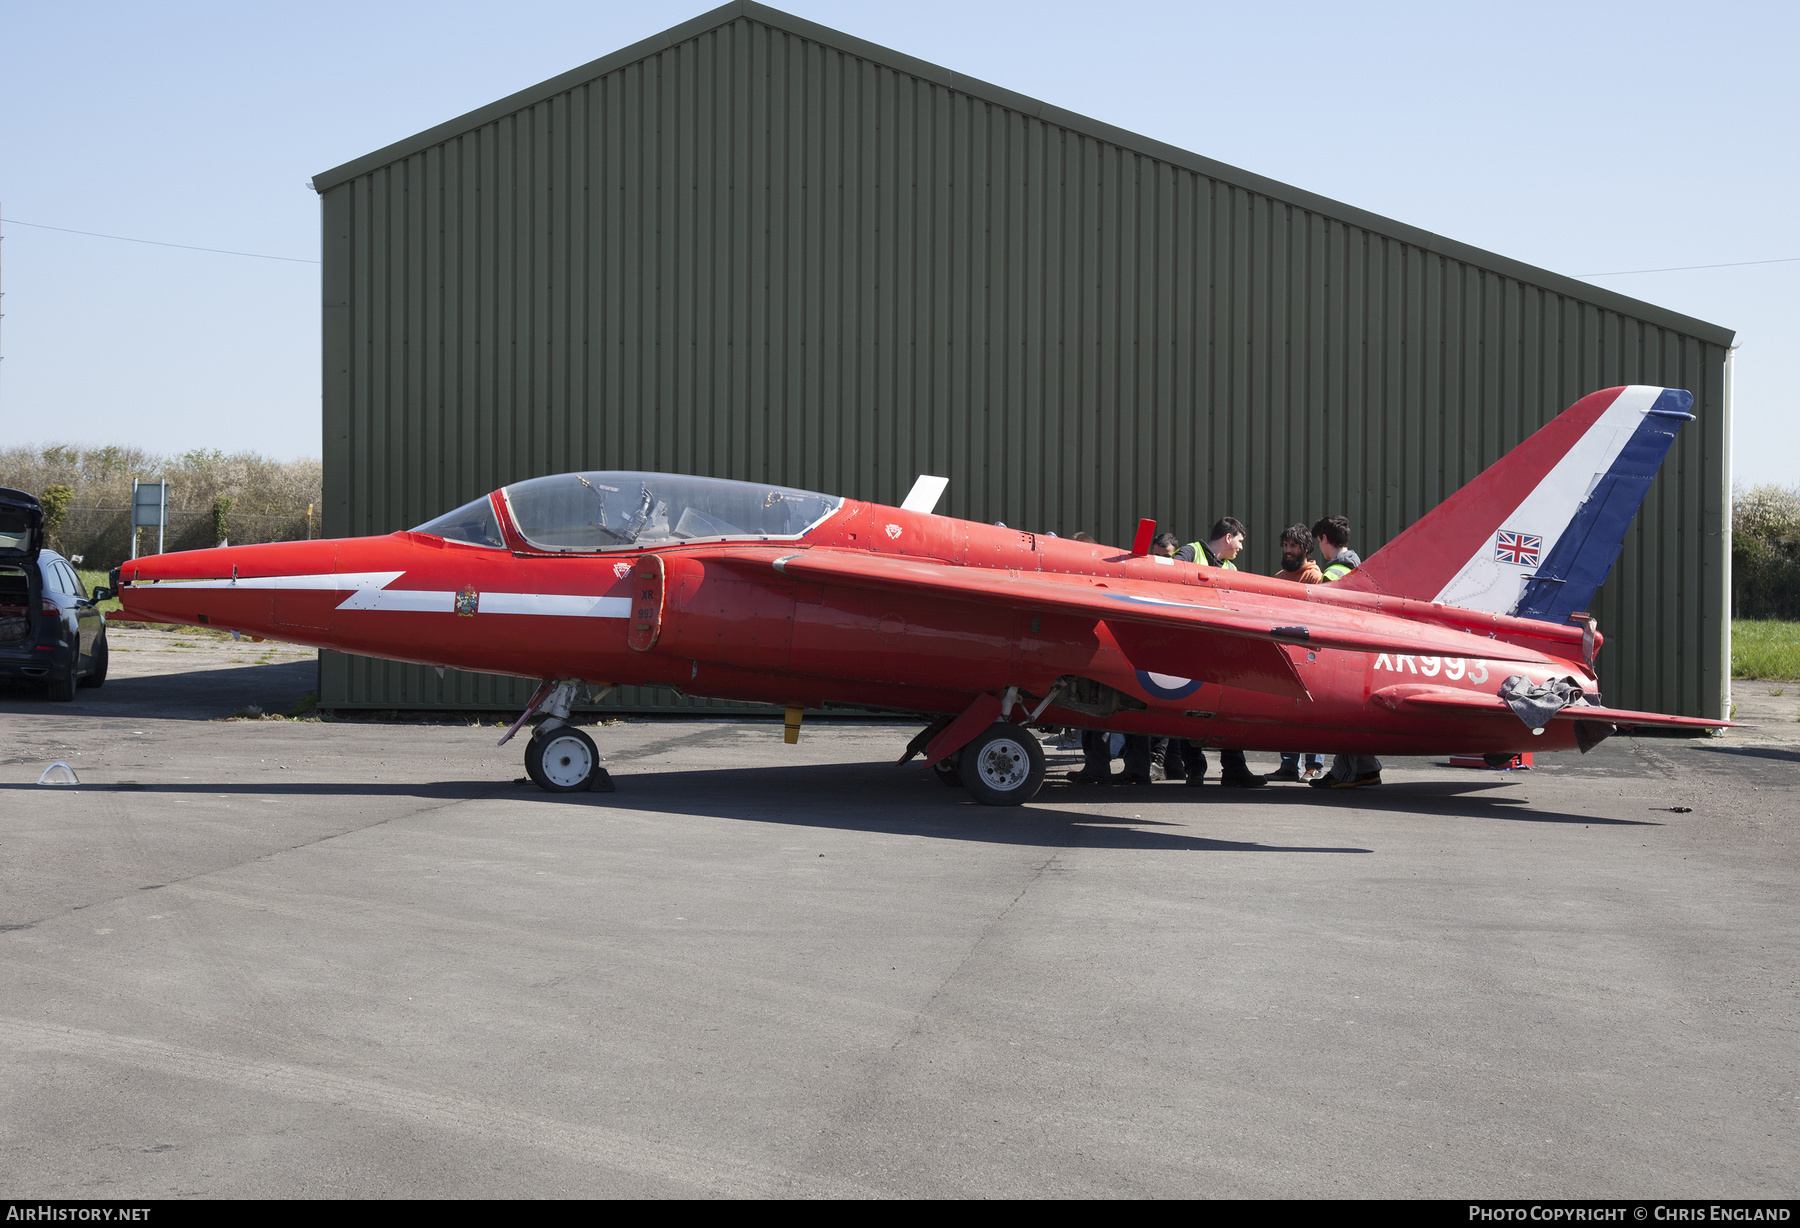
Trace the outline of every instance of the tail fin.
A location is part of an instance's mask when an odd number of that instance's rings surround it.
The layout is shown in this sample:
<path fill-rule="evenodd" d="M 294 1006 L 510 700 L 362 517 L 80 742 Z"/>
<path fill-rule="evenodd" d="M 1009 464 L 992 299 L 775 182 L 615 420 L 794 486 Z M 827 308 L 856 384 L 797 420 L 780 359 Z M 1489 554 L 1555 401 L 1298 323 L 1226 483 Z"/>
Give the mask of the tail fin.
<path fill-rule="evenodd" d="M 1338 585 L 1558 623 L 1587 606 L 1619 556 L 1624 535 L 1683 421 L 1691 420 L 1692 395 L 1685 390 L 1634 385 L 1592 393 L 1571 406 L 1378 551 Z"/>

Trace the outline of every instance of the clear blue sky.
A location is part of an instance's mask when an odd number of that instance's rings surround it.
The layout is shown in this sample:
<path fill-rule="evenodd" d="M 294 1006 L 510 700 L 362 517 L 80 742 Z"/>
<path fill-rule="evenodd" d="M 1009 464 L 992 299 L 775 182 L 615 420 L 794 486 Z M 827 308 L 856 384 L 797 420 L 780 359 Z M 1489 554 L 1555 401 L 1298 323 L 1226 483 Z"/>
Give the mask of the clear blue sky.
<path fill-rule="evenodd" d="M 789 0 L 788 11 L 921 58 L 1306 189 L 1553 270 L 1575 274 L 1800 257 L 1800 4 L 1132 4 L 923 0 L 882 6 Z M 305 181 L 322 171 L 669 27 L 710 8 L 704 1 L 286 4 L 0 2 L 0 207 L 10 219 L 181 244 L 317 259 L 318 203 Z M 129 442 L 164 452 L 205 446 L 290 456 L 319 454 L 318 267 L 122 243 L 5 225 L 0 442 Z M 1800 262 L 1594 279 L 1601 285 L 1737 330 L 1735 476 L 1745 483 L 1800 481 Z"/>

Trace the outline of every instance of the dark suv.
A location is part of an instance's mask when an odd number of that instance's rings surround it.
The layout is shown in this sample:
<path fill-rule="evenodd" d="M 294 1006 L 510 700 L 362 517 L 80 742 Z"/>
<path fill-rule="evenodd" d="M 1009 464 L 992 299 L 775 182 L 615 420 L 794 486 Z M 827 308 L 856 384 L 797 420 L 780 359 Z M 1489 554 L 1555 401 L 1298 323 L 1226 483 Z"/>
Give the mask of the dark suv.
<path fill-rule="evenodd" d="M 35 496 L 0 486 L 0 678 L 46 682 L 51 700 L 73 701 L 76 686 L 97 687 L 105 681 L 108 655 L 104 621 L 97 604 L 113 595 L 109 588 L 99 587 L 90 596 L 70 563 L 43 545 L 42 508 Z"/>

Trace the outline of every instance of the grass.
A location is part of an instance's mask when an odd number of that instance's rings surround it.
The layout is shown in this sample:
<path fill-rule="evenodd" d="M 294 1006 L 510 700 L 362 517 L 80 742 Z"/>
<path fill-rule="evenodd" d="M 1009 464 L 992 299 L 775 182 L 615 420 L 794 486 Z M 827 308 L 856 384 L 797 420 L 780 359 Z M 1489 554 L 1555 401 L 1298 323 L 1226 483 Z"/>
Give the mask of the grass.
<path fill-rule="evenodd" d="M 316 721 L 320 719 L 316 709 L 317 697 L 316 692 L 308 691 L 286 714 L 267 712 L 259 705 L 248 705 L 229 714 L 224 720 L 269 721 Z"/>
<path fill-rule="evenodd" d="M 110 585 L 110 574 L 106 571 L 81 568 L 77 567 L 76 570 L 83 586 L 90 592 L 98 585 Z M 104 612 L 121 609 L 118 599 L 114 598 L 100 604 L 99 608 Z"/>
<path fill-rule="evenodd" d="M 1735 678 L 1754 680 L 1787 681 L 1800 680 L 1800 622 L 1777 620 L 1734 620 L 1732 626 L 1731 674 Z"/>

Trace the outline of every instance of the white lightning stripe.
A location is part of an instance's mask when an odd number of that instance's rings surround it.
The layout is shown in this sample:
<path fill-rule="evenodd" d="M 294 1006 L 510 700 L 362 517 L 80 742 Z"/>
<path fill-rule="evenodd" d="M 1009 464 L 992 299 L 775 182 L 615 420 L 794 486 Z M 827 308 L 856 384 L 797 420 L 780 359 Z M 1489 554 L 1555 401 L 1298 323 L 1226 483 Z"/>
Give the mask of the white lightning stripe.
<path fill-rule="evenodd" d="M 446 591 L 371 589 L 355 591 L 335 608 L 342 610 L 376 610 L 394 612 L 422 612 L 453 613 L 456 593 Z"/>
<path fill-rule="evenodd" d="M 631 599 L 624 597 L 600 597 L 576 594 L 540 594 L 505 592 L 479 592 L 477 610 L 480 615 L 499 614 L 563 617 L 626 618 L 630 617 Z M 356 591 L 336 608 L 341 610 L 452 613 L 458 593 L 447 591 L 380 589 Z"/>
<path fill-rule="evenodd" d="M 1495 556 L 1496 535 L 1503 530 L 1543 536 L 1539 560 L 1546 560 L 1600 476 L 1608 472 L 1664 388 L 1636 385 L 1627 387 L 1495 529 L 1435 599 L 1441 603 L 1496 613 L 1508 613 L 1519 602 L 1522 580 L 1533 576 L 1538 568 L 1504 563 Z"/>
<path fill-rule="evenodd" d="M 587 595 L 570 595 L 482 592 L 479 601 L 479 612 L 483 614 L 494 613 L 568 617 L 629 618 L 631 609 L 631 599 L 626 597 L 598 597 Z"/>
<path fill-rule="evenodd" d="M 306 590 L 346 592 L 350 595 L 335 608 L 358 611 L 453 613 L 457 593 L 449 591 L 392 589 L 386 587 L 406 573 L 399 571 L 220 579 L 160 581 L 150 587 L 178 587 L 196 589 Z M 480 592 L 478 600 L 478 613 L 625 619 L 630 617 L 631 598 L 576 594 L 542 594 L 511 592 Z"/>
<path fill-rule="evenodd" d="M 153 582 L 153 587 L 176 587 L 206 589 L 321 590 L 338 591 L 382 588 L 405 574 L 402 570 L 384 572 L 296 575 L 196 580 L 162 580 Z"/>

